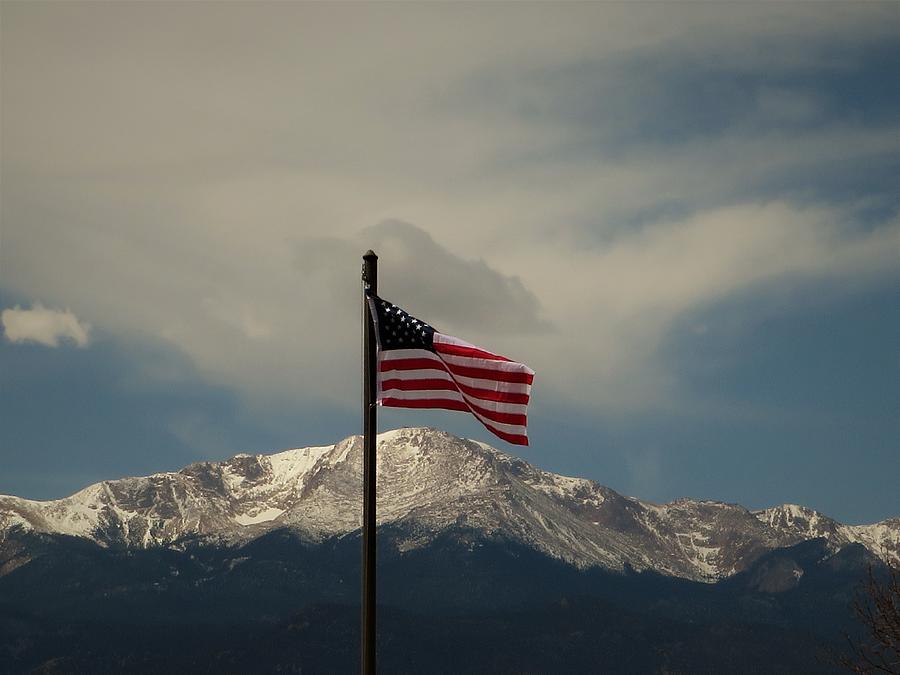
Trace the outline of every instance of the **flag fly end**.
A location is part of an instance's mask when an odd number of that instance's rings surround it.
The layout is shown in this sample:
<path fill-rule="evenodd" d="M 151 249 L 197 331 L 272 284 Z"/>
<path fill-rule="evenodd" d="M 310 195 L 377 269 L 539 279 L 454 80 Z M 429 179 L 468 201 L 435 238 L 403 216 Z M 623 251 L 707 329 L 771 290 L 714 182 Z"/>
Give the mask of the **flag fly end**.
<path fill-rule="evenodd" d="M 376 401 L 384 407 L 433 408 L 470 412 L 490 432 L 511 444 L 527 445 L 527 409 L 535 372 L 528 366 L 441 332 L 372 292 L 366 296 L 377 344 Z"/>

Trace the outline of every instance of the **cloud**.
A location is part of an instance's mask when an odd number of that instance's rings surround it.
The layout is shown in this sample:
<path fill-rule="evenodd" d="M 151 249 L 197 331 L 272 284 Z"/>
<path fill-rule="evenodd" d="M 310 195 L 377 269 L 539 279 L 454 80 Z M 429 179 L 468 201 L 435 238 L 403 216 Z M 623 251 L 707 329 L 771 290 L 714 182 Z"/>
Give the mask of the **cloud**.
<path fill-rule="evenodd" d="M 548 331 L 551 325 L 541 315 L 541 308 L 534 293 L 527 288 L 519 276 L 503 274 L 482 259 L 467 259 L 437 242 L 428 231 L 418 225 L 397 220 L 386 220 L 345 237 L 310 237 L 295 243 L 295 267 L 310 284 L 335 301 L 351 304 L 359 289 L 359 275 L 349 272 L 342 260 L 355 264 L 367 249 L 373 249 L 379 256 L 379 294 L 397 302 L 414 315 L 418 314 L 447 332 L 458 329 L 481 335 L 533 334 Z"/>
<path fill-rule="evenodd" d="M 587 397 L 593 409 L 614 414 L 652 409 L 697 409 L 677 378 L 678 365 L 667 361 L 666 343 L 680 320 L 702 310 L 711 313 L 753 295 L 764 306 L 805 302 L 810 297 L 835 297 L 850 289 L 881 283 L 896 275 L 895 263 L 900 234 L 900 221 L 865 232 L 848 224 L 847 214 L 834 208 L 802 208 L 782 201 L 765 204 L 746 204 L 714 209 L 620 234 L 610 242 L 563 255 L 546 251 L 528 279 L 553 324 L 566 328 L 543 339 L 514 339 L 515 353 L 529 354 L 529 364 L 538 371 L 543 395 L 578 405 Z"/>
<path fill-rule="evenodd" d="M 39 303 L 35 303 L 30 310 L 18 307 L 4 309 L 0 315 L 0 322 L 3 326 L 6 337 L 10 342 L 17 343 L 35 342 L 53 348 L 58 347 L 61 340 L 74 342 L 80 348 L 86 347 L 90 342 L 90 325 L 80 320 L 69 310 L 48 309 Z"/>
<path fill-rule="evenodd" d="M 365 229 L 356 237 L 360 243 L 370 242 L 373 249 L 383 258 L 384 270 L 381 288 L 387 297 L 400 298 L 413 314 L 417 312 L 431 317 L 430 322 L 485 334 L 527 334 L 544 332 L 551 327 L 540 315 L 540 306 L 533 292 L 527 289 L 519 276 L 502 274 L 482 259 L 467 259 L 454 253 L 436 242 L 426 230 L 406 222 L 390 220 Z"/>
<path fill-rule="evenodd" d="M 444 330 L 528 362 L 540 371 L 536 393 L 602 412 L 645 409 L 683 399 L 677 374 L 661 350 L 679 317 L 756 292 L 774 302 L 792 288 L 813 288 L 824 297 L 843 285 L 883 283 L 895 271 L 896 211 L 894 157 L 900 149 L 892 99 L 879 79 L 863 77 L 898 31 L 886 5 L 860 5 L 825 13 L 813 6 L 473 5 L 392 5 L 232 4 L 212 13 L 203 4 L 15 4 L 4 8 L 3 286 L 15 297 L 43 297 L 57 306 L 75 306 L 124 342 L 160 344 L 188 357 L 206 380 L 233 389 L 257 406 L 356 406 L 358 389 L 360 254 L 372 247 L 381 257 L 381 293 Z"/>

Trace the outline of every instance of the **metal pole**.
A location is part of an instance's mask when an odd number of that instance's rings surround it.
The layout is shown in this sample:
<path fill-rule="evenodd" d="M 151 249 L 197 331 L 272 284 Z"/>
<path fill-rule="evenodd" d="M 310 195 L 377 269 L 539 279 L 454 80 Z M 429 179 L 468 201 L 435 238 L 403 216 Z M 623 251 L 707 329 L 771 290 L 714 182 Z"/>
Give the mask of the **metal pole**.
<path fill-rule="evenodd" d="M 363 257 L 362 280 L 363 284 L 362 303 L 363 329 L 363 422 L 364 432 L 363 477 L 364 486 L 363 490 L 362 569 L 362 608 L 361 671 L 363 675 L 375 675 L 376 671 L 376 437 L 377 430 L 376 409 L 376 374 L 377 364 L 374 326 L 366 298 L 366 289 L 377 294 L 377 255 L 370 249 Z"/>

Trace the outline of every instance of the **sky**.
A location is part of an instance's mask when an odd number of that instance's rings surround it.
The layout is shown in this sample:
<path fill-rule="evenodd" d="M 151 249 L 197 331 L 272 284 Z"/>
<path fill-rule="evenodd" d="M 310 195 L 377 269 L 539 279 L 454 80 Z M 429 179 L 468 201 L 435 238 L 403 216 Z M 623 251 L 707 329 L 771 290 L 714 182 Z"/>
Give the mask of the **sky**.
<path fill-rule="evenodd" d="M 367 248 L 379 253 L 379 294 L 443 331 L 527 363 L 537 372 L 529 414 L 530 447 L 509 447 L 462 413 L 382 409 L 379 428 L 428 425 L 490 443 L 549 471 L 591 478 L 624 494 L 658 502 L 687 497 L 741 503 L 751 509 L 798 502 L 852 524 L 900 516 L 900 293 L 900 4 L 892 3 L 102 3 L 8 2 L 0 8 L 0 492 L 38 499 L 60 498 L 98 480 L 177 469 L 191 462 L 326 443 L 360 432 L 360 264 Z"/>

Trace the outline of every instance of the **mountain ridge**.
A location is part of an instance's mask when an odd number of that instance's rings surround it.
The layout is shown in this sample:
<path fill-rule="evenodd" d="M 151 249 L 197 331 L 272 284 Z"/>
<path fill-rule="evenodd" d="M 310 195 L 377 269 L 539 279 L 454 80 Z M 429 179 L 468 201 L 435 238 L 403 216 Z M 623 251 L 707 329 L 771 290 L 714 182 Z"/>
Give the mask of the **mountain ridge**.
<path fill-rule="evenodd" d="M 787 504 L 756 511 L 716 501 L 680 499 L 662 505 L 622 495 L 593 480 L 555 475 L 487 445 L 428 428 L 404 428 L 378 434 L 378 525 L 391 525 L 397 533 L 394 545 L 402 552 L 425 546 L 450 528 L 467 527 L 487 538 L 507 538 L 581 568 L 653 570 L 666 575 L 709 582 L 735 576 L 766 552 L 815 538 L 824 538 L 833 552 L 856 542 L 885 560 L 900 560 L 900 517 L 868 525 L 844 525 L 810 508 Z M 103 546 L 132 548 L 183 547 L 198 541 L 231 547 L 245 543 L 284 527 L 312 544 L 358 531 L 360 524 L 362 441 L 357 435 L 331 445 L 292 449 L 268 455 L 239 454 L 222 462 L 197 462 L 177 471 L 96 483 L 60 500 L 40 501 L 0 495 L 0 549 L 13 530 L 73 536 L 88 539 Z"/>

